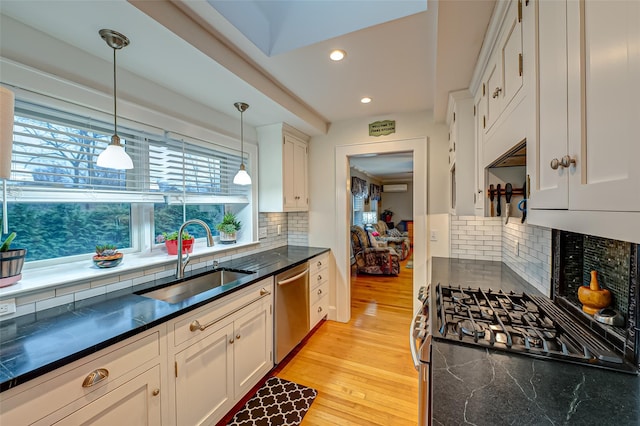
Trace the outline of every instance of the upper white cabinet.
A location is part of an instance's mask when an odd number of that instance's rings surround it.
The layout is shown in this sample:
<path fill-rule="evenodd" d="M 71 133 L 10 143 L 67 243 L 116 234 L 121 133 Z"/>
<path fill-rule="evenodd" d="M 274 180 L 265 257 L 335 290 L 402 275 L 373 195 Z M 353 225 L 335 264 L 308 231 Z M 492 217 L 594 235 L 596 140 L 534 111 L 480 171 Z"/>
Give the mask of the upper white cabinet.
<path fill-rule="evenodd" d="M 474 209 L 476 200 L 475 188 L 476 184 L 474 158 L 474 101 L 468 89 L 449 93 L 449 99 L 447 121 L 449 128 L 449 156 L 450 178 L 450 213 L 458 215 L 475 215 Z"/>
<path fill-rule="evenodd" d="M 483 78 L 484 90 L 487 101 L 486 106 L 486 121 L 485 132 L 489 131 L 497 120 L 509 105 L 523 85 L 523 59 L 522 26 L 522 5 L 520 1 L 511 1 L 508 6 L 497 43 L 493 51 Z"/>
<path fill-rule="evenodd" d="M 640 1 L 575 1 L 558 2 L 537 1 L 536 6 L 538 21 L 536 35 L 538 86 L 537 131 L 537 146 L 528 151 L 528 169 L 531 176 L 530 223 L 621 239 L 640 243 L 640 229 L 637 225 L 640 211 L 640 166 L 640 143 L 636 143 L 640 132 L 640 48 Z"/>
<path fill-rule="evenodd" d="M 309 137 L 289 126 L 283 123 L 257 128 L 259 148 L 259 212 L 275 212 L 308 211 L 308 143 Z"/>

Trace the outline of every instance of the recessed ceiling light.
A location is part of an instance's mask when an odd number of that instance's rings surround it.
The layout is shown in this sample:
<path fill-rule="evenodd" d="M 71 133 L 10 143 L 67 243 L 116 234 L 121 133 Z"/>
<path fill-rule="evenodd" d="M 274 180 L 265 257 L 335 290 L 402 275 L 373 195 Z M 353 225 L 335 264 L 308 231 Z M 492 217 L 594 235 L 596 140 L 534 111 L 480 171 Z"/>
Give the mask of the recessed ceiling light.
<path fill-rule="evenodd" d="M 367 104 L 371 102 L 373 100 L 369 97 L 363 97 L 360 102 L 364 104 Z"/>
<path fill-rule="evenodd" d="M 346 56 L 346 52 L 342 50 L 336 49 L 331 52 L 329 56 L 331 60 L 336 61 L 341 61 Z"/>

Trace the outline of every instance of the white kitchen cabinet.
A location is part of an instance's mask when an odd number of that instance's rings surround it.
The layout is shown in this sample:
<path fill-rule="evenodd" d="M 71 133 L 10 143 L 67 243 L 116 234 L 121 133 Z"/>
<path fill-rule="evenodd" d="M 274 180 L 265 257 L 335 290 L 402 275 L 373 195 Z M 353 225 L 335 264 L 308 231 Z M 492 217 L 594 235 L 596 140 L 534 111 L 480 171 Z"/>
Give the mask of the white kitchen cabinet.
<path fill-rule="evenodd" d="M 449 184 L 450 190 L 450 213 L 456 215 L 475 215 L 475 191 L 476 181 L 475 176 L 474 119 L 473 115 L 474 101 L 468 89 L 449 93 L 449 99 L 447 121 L 450 127 L 450 180 Z"/>
<path fill-rule="evenodd" d="M 257 128 L 259 148 L 259 210 L 263 212 L 275 212 L 308 211 L 308 136 L 285 124 L 276 124 Z"/>
<path fill-rule="evenodd" d="M 640 231 L 638 225 L 640 206 L 640 168 L 637 163 L 640 156 L 640 144 L 636 143 L 640 129 L 640 78 L 640 48 L 640 3 L 625 1 L 598 2 L 590 1 L 537 2 L 536 7 L 538 18 L 537 36 L 539 93 L 539 106 L 537 112 L 537 150 L 528 151 L 528 168 L 531 178 L 530 223 L 640 243 Z"/>
<path fill-rule="evenodd" d="M 134 424 L 160 424 L 164 396 L 161 379 L 166 363 L 166 327 L 163 325 L 135 336 L 7 391 L 3 392 L 0 417 L 0 425 L 11 425 L 34 424 L 39 425 L 62 424 L 79 424 L 84 421 L 99 424 L 132 424 L 131 419 L 143 420 Z"/>
<path fill-rule="evenodd" d="M 272 309 L 273 277 L 261 281 L 244 290 L 185 315 L 173 321 L 169 328 L 174 330 L 174 347 L 169 349 L 174 358 L 173 389 L 175 423 L 192 425 L 213 424 L 222 418 L 273 366 L 272 354 L 273 342 L 273 320 Z"/>
<path fill-rule="evenodd" d="M 309 312 L 310 318 L 310 330 L 314 328 L 321 320 L 327 316 L 329 306 L 329 252 L 315 257 L 309 261 L 309 302 L 310 308 Z"/>
<path fill-rule="evenodd" d="M 48 425 L 52 424 L 62 426 L 66 425 L 71 426 L 90 424 L 95 426 L 132 425 L 162 425 L 162 416 L 160 398 L 160 378 L 161 370 L 159 364 L 151 369 L 134 378 L 110 392 L 60 420 L 52 423 L 47 418 L 36 424 Z"/>
<path fill-rule="evenodd" d="M 508 8 L 501 29 L 499 38 L 491 56 L 483 81 L 486 86 L 487 99 L 486 108 L 486 123 L 485 132 L 489 131 L 509 105 L 523 85 L 523 62 L 522 23 L 522 5 L 521 0 L 510 0 Z"/>
<path fill-rule="evenodd" d="M 478 91 L 474 100 L 474 157 L 475 209 L 475 216 L 485 216 L 486 195 L 485 186 L 485 169 L 483 163 L 483 153 L 484 131 L 486 116 L 485 106 L 486 104 L 486 94 L 482 89 Z"/>

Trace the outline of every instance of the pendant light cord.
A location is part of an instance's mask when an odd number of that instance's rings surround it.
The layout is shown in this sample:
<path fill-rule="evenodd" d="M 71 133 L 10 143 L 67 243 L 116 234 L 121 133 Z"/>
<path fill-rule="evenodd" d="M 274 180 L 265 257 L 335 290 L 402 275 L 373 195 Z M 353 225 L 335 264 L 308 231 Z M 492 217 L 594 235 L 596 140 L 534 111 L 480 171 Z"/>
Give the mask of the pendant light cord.
<path fill-rule="evenodd" d="M 245 112 L 241 111 L 241 164 L 244 165 L 243 144 L 243 113 Z"/>
<path fill-rule="evenodd" d="M 114 84 L 113 82 L 114 92 L 114 133 L 117 137 L 117 89 L 116 68 L 116 50 L 117 49 L 113 48 L 113 62 L 114 66 L 113 71 L 113 78 Z"/>

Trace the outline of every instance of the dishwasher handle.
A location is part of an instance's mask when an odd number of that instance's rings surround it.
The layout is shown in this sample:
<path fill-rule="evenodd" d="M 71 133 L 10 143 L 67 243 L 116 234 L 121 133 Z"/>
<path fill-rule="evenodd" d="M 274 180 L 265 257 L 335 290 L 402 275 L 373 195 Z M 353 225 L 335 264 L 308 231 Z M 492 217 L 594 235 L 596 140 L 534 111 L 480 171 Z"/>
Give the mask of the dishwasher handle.
<path fill-rule="evenodd" d="M 280 280 L 276 283 L 280 286 L 288 284 L 295 281 L 304 276 L 309 272 L 309 268 L 306 268 L 304 271 L 292 277 L 282 280 Z"/>

